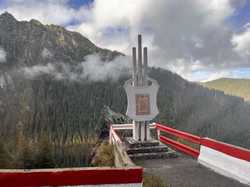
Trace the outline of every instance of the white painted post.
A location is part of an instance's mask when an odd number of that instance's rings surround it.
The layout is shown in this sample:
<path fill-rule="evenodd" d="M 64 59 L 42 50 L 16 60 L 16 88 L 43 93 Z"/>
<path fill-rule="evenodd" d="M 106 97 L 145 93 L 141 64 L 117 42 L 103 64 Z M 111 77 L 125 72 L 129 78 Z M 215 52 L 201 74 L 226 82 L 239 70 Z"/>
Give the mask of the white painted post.
<path fill-rule="evenodd" d="M 148 47 L 144 47 L 143 50 L 143 83 L 146 87 L 148 85 L 147 78 L 148 61 L 147 48 Z"/>
<path fill-rule="evenodd" d="M 157 138 L 160 142 L 160 131 L 157 127 Z"/>
<path fill-rule="evenodd" d="M 109 144 L 112 144 L 112 125 L 110 125 L 109 134 Z"/>
<path fill-rule="evenodd" d="M 140 139 L 139 136 L 139 122 L 133 121 L 133 139 L 137 141 Z"/>
<path fill-rule="evenodd" d="M 141 132 L 141 141 L 146 141 L 146 140 L 145 137 L 146 139 L 145 128 L 146 128 L 145 123 L 143 120 L 141 123 L 141 130 L 140 128 Z"/>
<path fill-rule="evenodd" d="M 137 66 L 136 51 L 136 47 L 133 47 L 132 50 L 132 58 L 133 62 L 132 60 L 133 64 L 133 86 L 137 86 L 138 85 L 138 81 Z"/>
<path fill-rule="evenodd" d="M 138 36 L 138 78 L 139 76 L 138 86 L 142 87 L 143 86 L 142 73 L 142 38 L 140 34 Z"/>
<path fill-rule="evenodd" d="M 153 140 L 152 139 L 150 131 L 150 126 L 149 122 L 146 122 L 146 129 L 147 133 L 146 131 L 147 135 L 147 141 Z"/>

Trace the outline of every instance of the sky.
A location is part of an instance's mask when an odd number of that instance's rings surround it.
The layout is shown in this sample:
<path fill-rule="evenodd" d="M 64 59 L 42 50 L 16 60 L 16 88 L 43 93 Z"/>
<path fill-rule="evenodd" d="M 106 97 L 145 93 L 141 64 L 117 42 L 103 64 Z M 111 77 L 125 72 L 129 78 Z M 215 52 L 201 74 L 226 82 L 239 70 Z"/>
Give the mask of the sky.
<path fill-rule="evenodd" d="M 136 45 L 136 38 L 138 33 L 143 34 L 143 45 L 148 46 L 149 50 L 149 65 L 164 68 L 172 71 L 191 81 L 207 81 L 223 77 L 242 78 L 250 78 L 250 0 L 212 0 L 208 1 L 200 0 L 125 0 L 28 0 L 0 0 L 0 13 L 7 11 L 12 14 L 19 20 L 25 20 L 36 19 L 45 24 L 57 24 L 65 27 L 70 30 L 76 31 L 87 37 L 97 45 L 101 47 L 120 51 L 131 56 L 131 47 Z"/>

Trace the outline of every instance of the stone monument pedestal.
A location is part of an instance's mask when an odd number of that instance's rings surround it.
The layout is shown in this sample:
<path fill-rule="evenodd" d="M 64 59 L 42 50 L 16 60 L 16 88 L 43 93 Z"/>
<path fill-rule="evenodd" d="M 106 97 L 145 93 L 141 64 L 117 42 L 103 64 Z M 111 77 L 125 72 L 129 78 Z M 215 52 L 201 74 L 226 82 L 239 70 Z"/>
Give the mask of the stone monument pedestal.
<path fill-rule="evenodd" d="M 133 125 L 133 139 L 139 141 L 145 142 L 147 141 L 151 141 L 153 140 L 151 136 L 150 131 L 149 124 L 144 122 L 135 122 L 134 120 Z"/>
<path fill-rule="evenodd" d="M 178 156 L 175 151 L 170 148 L 167 146 L 161 143 L 157 140 L 146 141 L 142 142 L 143 141 L 137 141 L 130 137 L 129 137 L 125 139 L 126 150 L 128 155 L 132 160 L 147 159 L 152 159 L 171 158 L 175 158 Z"/>

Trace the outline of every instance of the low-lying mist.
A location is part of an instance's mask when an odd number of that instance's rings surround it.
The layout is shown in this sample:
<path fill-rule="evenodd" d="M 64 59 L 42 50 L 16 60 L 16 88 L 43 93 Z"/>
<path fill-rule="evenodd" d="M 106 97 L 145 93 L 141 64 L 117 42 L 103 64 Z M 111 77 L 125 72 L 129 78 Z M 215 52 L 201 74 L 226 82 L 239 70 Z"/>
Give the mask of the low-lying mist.
<path fill-rule="evenodd" d="M 129 74 L 130 65 L 128 57 L 124 56 L 119 56 L 115 58 L 111 61 L 102 61 L 99 54 L 95 54 L 93 55 L 89 55 L 85 57 L 84 61 L 76 64 L 65 63 L 55 62 L 51 62 L 44 65 L 42 64 L 27 67 L 27 66 L 20 69 L 19 72 L 23 73 L 24 76 L 29 79 L 32 79 L 44 74 L 48 74 L 57 80 L 65 80 L 75 81 L 88 80 L 93 82 L 109 80 L 115 81 L 119 79 L 119 77 Z"/>

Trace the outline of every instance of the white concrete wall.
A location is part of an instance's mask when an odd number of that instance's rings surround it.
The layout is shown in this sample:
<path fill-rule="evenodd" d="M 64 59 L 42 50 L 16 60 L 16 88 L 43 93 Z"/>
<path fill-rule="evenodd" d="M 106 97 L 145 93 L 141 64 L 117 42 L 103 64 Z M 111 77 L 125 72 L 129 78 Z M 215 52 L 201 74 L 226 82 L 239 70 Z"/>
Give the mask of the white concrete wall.
<path fill-rule="evenodd" d="M 200 150 L 200 154 L 198 158 L 198 162 L 207 167 L 210 168 L 216 172 L 228 177 L 233 178 L 245 184 L 246 184 L 250 185 L 250 162 L 236 158 L 218 151 L 205 146 L 201 145 Z"/>

